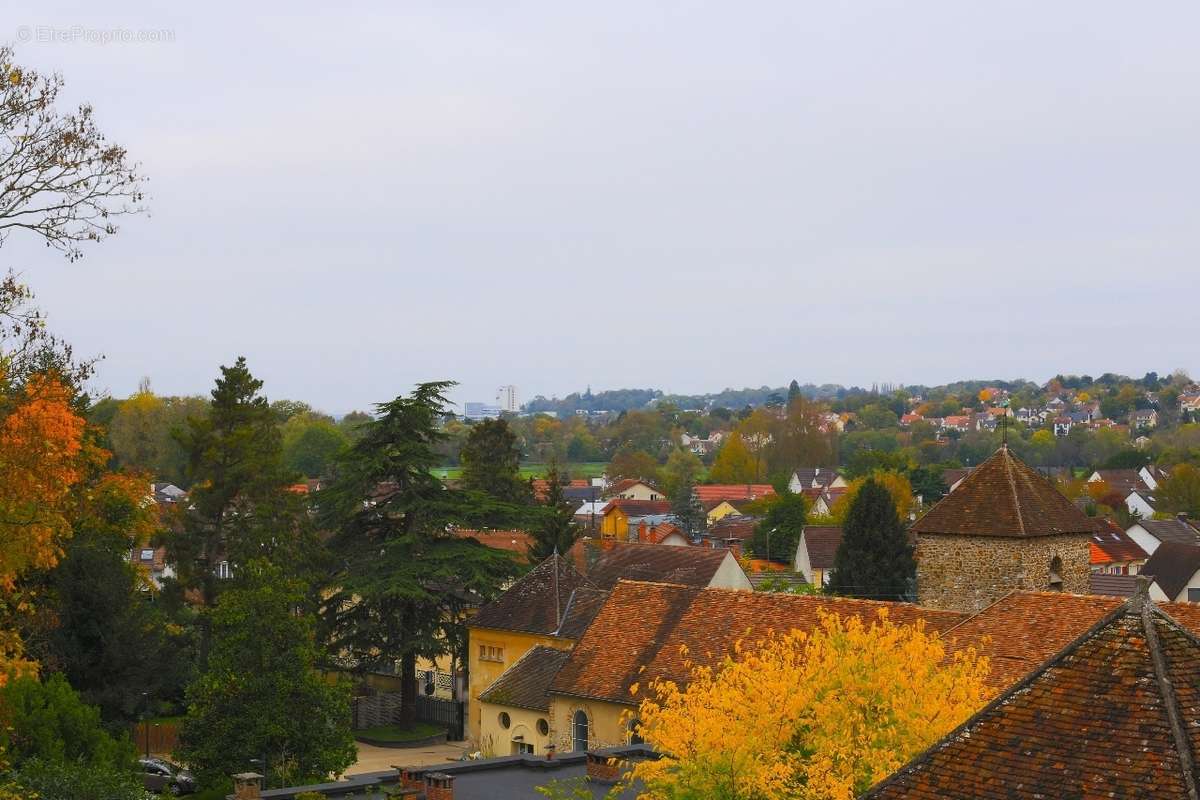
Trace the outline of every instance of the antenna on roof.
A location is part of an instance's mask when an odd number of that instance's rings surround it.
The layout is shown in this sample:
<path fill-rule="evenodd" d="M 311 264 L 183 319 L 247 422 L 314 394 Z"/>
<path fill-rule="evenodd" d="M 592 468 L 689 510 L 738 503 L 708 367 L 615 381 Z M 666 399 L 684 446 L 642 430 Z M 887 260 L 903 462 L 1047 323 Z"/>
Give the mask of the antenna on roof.
<path fill-rule="evenodd" d="M 1008 432 L 1008 426 L 1007 421 L 1009 404 L 1009 400 L 1006 396 L 1001 402 L 1000 407 L 1005 410 L 1001 417 L 1002 441 L 1002 449 L 1007 450 Z"/>
<path fill-rule="evenodd" d="M 560 605 L 559 594 L 558 579 L 559 563 L 558 565 L 559 555 L 556 543 L 553 552 L 553 589 L 556 611 L 556 629 L 561 627 Z"/>

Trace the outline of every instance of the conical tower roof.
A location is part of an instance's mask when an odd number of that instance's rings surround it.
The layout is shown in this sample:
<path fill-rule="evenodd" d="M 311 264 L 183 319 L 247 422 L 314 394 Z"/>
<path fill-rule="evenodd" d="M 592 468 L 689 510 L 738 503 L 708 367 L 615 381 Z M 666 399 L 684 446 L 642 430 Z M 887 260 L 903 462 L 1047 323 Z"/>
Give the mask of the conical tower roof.
<path fill-rule="evenodd" d="M 916 534 L 951 534 L 973 536 L 1029 537 L 1095 532 L 1096 523 L 1059 492 L 1051 482 L 1015 456 L 1004 446 L 970 473 L 954 491 L 950 493 L 911 527 Z"/>

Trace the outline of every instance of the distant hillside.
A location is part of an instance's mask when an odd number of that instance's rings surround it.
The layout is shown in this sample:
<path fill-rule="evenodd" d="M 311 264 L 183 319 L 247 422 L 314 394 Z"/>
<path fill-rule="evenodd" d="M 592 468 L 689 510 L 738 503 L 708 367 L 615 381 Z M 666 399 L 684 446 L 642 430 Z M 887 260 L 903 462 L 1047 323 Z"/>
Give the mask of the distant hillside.
<path fill-rule="evenodd" d="M 788 394 L 788 386 L 771 387 L 765 385 L 757 388 L 725 389 L 719 392 L 694 395 L 667 394 L 657 389 L 627 389 L 575 392 L 562 398 L 538 396 L 522 406 L 526 412 L 540 412 L 566 416 L 580 411 L 593 413 L 606 412 L 615 413 L 648 407 L 663 402 L 669 402 L 685 410 L 698 410 L 713 407 L 736 409 L 761 406 L 774 401 L 784 403 Z M 889 394 L 901 389 L 910 395 L 922 395 L 972 397 L 985 387 L 1000 388 L 1014 393 L 1023 392 L 1036 394 L 1055 382 L 1065 389 L 1083 389 L 1099 386 L 1109 389 L 1124 383 L 1135 383 L 1151 390 L 1157 389 L 1169 379 L 1149 371 L 1141 380 L 1108 372 L 1095 379 L 1088 375 L 1058 375 L 1046 384 L 1040 384 L 1024 379 L 1011 380 L 981 379 L 962 380 L 940 386 L 877 384 L 868 388 L 843 386 L 839 384 L 803 384 L 799 386 L 800 393 L 809 399 L 826 400 L 841 400 L 857 395 Z"/>

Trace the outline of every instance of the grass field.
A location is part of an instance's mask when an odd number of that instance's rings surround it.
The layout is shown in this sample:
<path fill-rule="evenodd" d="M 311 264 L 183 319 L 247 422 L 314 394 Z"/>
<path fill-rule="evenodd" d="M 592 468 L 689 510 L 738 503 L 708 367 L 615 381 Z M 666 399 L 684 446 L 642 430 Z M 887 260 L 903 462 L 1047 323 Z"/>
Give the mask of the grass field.
<path fill-rule="evenodd" d="M 445 732 L 445 728 L 417 721 L 411 728 L 401 728 L 397 726 L 384 726 L 354 731 L 355 736 L 378 741 L 395 742 L 414 741 L 428 738 L 437 734 Z"/>
<path fill-rule="evenodd" d="M 601 476 L 607 467 L 607 462 L 582 462 L 563 464 L 559 465 L 560 472 L 564 471 L 574 479 L 597 477 Z M 520 465 L 520 473 L 523 478 L 536 477 L 543 477 L 549 469 L 549 465 L 544 463 L 529 463 Z M 435 469 L 434 474 L 443 479 L 449 478 L 453 479 L 461 476 L 461 467 L 445 467 Z"/>

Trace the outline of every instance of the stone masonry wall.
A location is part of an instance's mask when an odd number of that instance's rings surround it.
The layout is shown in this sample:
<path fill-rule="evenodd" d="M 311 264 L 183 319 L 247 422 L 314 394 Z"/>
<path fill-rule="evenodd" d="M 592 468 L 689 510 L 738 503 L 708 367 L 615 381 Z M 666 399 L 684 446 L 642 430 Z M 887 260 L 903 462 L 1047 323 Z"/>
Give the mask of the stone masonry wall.
<path fill-rule="evenodd" d="M 929 607 L 975 613 L 1013 590 L 1046 591 L 1050 589 L 1050 565 L 1056 555 L 1062 562 L 1062 591 L 1069 593 L 1087 594 L 1089 590 L 1090 534 L 1072 534 L 1027 538 L 931 534 L 918 534 L 916 547 L 918 603 Z"/>

